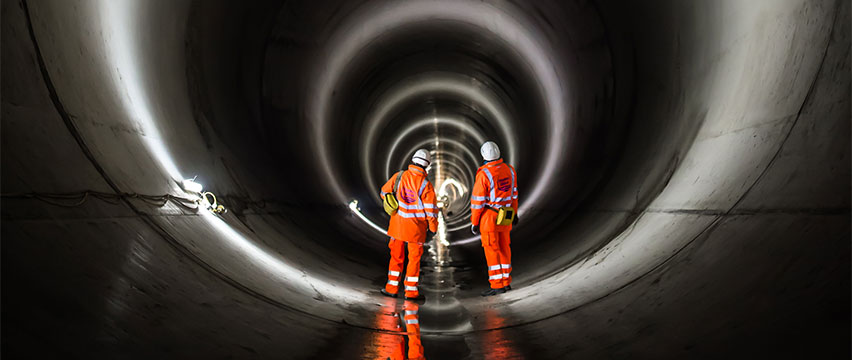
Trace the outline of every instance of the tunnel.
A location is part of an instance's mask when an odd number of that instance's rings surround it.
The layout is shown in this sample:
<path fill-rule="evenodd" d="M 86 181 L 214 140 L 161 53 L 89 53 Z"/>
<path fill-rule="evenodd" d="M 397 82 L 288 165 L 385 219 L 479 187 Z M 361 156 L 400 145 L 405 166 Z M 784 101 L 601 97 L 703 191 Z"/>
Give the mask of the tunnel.
<path fill-rule="evenodd" d="M 428 359 L 519 359 L 850 358 L 850 344 L 850 2 L 795 0 L 642 1 L 579 0 L 529 1 L 333 1 L 2 0 L 2 353 L 10 358 L 181 358 L 386 359 L 399 346 L 421 348 Z M 428 172 L 442 205 L 439 232 L 426 243 L 421 276 L 418 333 L 405 331 L 403 301 L 378 294 L 387 280 L 389 216 L 383 211 L 378 189 L 421 148 L 429 150 L 433 160 Z M 489 139 L 499 144 L 503 159 L 517 169 L 520 220 L 511 232 L 513 290 L 493 297 L 478 296 L 489 284 L 481 239 L 471 233 L 471 190 L 482 159 L 478 147 Z"/>

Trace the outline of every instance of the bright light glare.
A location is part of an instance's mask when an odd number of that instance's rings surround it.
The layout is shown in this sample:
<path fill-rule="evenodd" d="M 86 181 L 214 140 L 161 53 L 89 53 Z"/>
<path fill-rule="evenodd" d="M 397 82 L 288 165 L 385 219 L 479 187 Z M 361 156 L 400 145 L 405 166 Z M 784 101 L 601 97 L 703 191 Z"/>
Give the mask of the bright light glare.
<path fill-rule="evenodd" d="M 347 205 L 353 213 L 364 222 L 377 231 L 383 235 L 387 235 L 387 230 L 379 226 L 366 217 L 362 214 L 358 205 L 358 201 L 354 199 Z"/>
<path fill-rule="evenodd" d="M 140 17 L 135 8 L 137 4 L 131 1 L 100 1 L 105 39 L 107 41 L 108 57 L 115 72 L 112 74 L 116 93 L 125 94 L 122 98 L 129 119 L 135 120 L 142 129 L 142 134 L 143 143 L 165 171 L 175 180 L 183 179 L 171 155 L 163 141 L 161 133 L 154 119 L 146 92 L 141 85 L 145 83 L 139 69 L 143 68 L 139 61 L 143 56 L 135 45 L 137 41 L 134 29 L 138 28 L 137 22 Z"/>
<path fill-rule="evenodd" d="M 192 179 L 186 179 L 182 181 L 181 185 L 184 190 L 191 193 L 201 193 L 203 189 L 203 186 L 199 183 L 196 182 Z"/>
<path fill-rule="evenodd" d="M 436 235 L 438 239 L 437 244 L 439 244 L 439 247 L 444 246 L 449 246 L 450 244 L 447 238 L 447 231 L 444 217 L 443 216 L 443 212 L 439 212 L 438 217 L 438 231 Z M 444 260 L 443 256 L 444 252 L 439 249 L 438 253 L 438 257 L 439 263 L 443 264 Z"/>
<path fill-rule="evenodd" d="M 113 72 L 112 77 L 115 93 L 126 95 L 121 97 L 129 122 L 135 122 L 141 129 L 143 144 L 165 172 L 173 179 L 180 182 L 185 190 L 200 193 L 203 187 L 193 181 L 187 182 L 181 174 L 164 141 L 153 112 L 149 97 L 144 87 L 146 74 L 140 72 L 144 67 L 138 60 L 145 58 L 140 52 L 137 36 L 142 29 L 138 23 L 139 15 L 136 10 L 137 1 L 99 1 L 105 47 L 108 51 L 107 60 Z M 260 268 L 264 274 L 283 281 L 294 287 L 299 287 L 302 293 L 309 294 L 317 293 L 336 298 L 347 298 L 354 302 L 367 301 L 368 296 L 347 287 L 340 287 L 321 279 L 309 275 L 306 271 L 290 266 L 277 255 L 262 249 L 215 214 L 208 211 L 200 211 L 200 215 L 217 235 L 227 239 L 219 243 L 234 248 L 233 254 L 245 256 L 253 260 L 244 264 Z M 305 281 L 293 281 L 301 278 Z"/>
<path fill-rule="evenodd" d="M 365 301 L 367 296 L 346 287 L 336 286 L 319 278 L 313 277 L 303 270 L 291 266 L 275 255 L 259 247 L 213 213 L 206 211 L 199 212 L 209 226 L 216 230 L 218 234 L 227 237 L 227 241 L 221 243 L 234 247 L 237 253 L 250 257 L 253 261 L 248 264 L 257 265 L 266 273 L 285 281 L 291 286 L 299 286 L 304 293 L 312 293 L 317 292 L 321 294 L 338 296 Z M 295 279 L 304 279 L 304 281 L 292 281 Z"/>
<path fill-rule="evenodd" d="M 463 196 L 466 192 L 463 185 L 454 178 L 448 178 L 443 181 L 439 189 L 438 193 L 439 197 L 447 196 L 447 186 L 451 186 L 455 187 L 460 196 Z"/>

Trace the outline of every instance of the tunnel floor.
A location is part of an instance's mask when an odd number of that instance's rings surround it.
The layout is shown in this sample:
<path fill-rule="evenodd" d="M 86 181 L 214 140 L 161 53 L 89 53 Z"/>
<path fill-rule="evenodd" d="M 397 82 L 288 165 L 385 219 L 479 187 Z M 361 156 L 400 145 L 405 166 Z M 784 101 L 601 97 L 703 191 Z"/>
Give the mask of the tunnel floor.
<path fill-rule="evenodd" d="M 385 297 L 377 291 L 385 286 L 386 276 L 377 276 L 372 288 L 367 291 L 378 300 L 376 311 L 364 313 L 365 317 L 372 318 L 379 331 L 365 333 L 344 328 L 343 339 L 333 351 L 319 354 L 319 358 L 340 358 L 353 357 L 383 359 L 387 357 L 395 360 L 394 353 L 404 346 L 406 350 L 407 358 L 416 359 L 410 351 L 412 344 L 411 333 L 405 332 L 403 317 L 407 303 L 418 303 L 419 333 L 414 341 L 422 347 L 425 358 L 442 359 L 502 359 L 535 358 L 535 349 L 530 346 L 523 335 L 509 333 L 500 328 L 507 323 L 506 318 L 494 309 L 499 307 L 502 294 L 487 298 L 484 307 L 492 309 L 473 314 L 465 307 L 465 303 L 480 297 L 480 292 L 488 288 L 487 271 L 476 271 L 462 252 L 441 244 L 440 236 L 447 241 L 453 240 L 445 234 L 439 234 L 425 245 L 425 250 L 421 262 L 421 271 L 419 289 L 424 298 L 420 300 L 405 300 L 402 295 L 397 299 Z M 513 283 L 513 291 L 524 284 Z"/>

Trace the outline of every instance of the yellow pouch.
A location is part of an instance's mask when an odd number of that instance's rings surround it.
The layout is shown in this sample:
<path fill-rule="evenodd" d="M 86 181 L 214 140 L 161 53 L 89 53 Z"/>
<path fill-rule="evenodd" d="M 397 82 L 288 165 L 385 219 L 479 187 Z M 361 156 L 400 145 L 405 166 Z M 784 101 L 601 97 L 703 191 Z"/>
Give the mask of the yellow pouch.
<path fill-rule="evenodd" d="M 496 224 L 502 226 L 511 225 L 514 219 L 515 215 L 515 210 L 510 207 L 501 207 L 498 211 L 497 217 Z"/>
<path fill-rule="evenodd" d="M 396 177 L 393 188 L 393 193 L 385 195 L 383 199 L 383 204 L 385 212 L 389 215 L 393 215 L 397 212 L 399 205 L 395 195 L 398 190 L 399 182 L 400 182 L 403 171 L 401 171 L 396 174 Z"/>
<path fill-rule="evenodd" d="M 397 212 L 398 206 L 398 202 L 394 194 L 386 194 L 383 201 L 384 210 L 388 215 L 392 215 Z"/>

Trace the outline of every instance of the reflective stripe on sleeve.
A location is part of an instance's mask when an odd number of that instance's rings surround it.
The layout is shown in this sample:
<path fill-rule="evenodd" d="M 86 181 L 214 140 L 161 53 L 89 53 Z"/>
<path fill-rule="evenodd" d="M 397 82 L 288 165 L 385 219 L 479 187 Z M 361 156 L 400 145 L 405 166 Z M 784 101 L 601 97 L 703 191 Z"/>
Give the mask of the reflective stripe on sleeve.
<path fill-rule="evenodd" d="M 415 310 L 411 311 L 413 310 L 406 310 L 405 313 L 405 315 L 416 315 L 417 313 L 417 311 Z"/>
<path fill-rule="evenodd" d="M 421 182 L 421 186 L 418 192 L 418 197 L 421 196 L 428 182 L 424 177 L 422 181 Z"/>
<path fill-rule="evenodd" d="M 406 324 L 408 325 L 415 324 L 419 324 L 419 321 L 416 319 L 409 319 L 411 320 L 406 320 Z"/>
<path fill-rule="evenodd" d="M 424 204 L 424 208 L 427 209 L 434 209 L 437 207 L 433 204 L 432 204 L 426 203 L 428 204 Z"/>
<path fill-rule="evenodd" d="M 471 196 L 471 199 L 475 201 L 483 201 L 487 200 L 487 197 L 483 196 Z"/>
<path fill-rule="evenodd" d="M 412 205 L 408 205 L 404 203 L 400 202 L 399 204 L 399 208 L 405 209 L 408 210 L 423 210 L 421 209 L 423 208 L 416 204 Z"/>
<path fill-rule="evenodd" d="M 423 210 L 424 208 L 424 204 L 422 200 L 422 195 L 425 188 L 428 182 L 425 177 L 421 180 L 421 184 L 417 197 L 417 205 L 419 210 Z M 418 214 L 420 216 L 416 216 L 414 217 L 419 217 L 426 218 L 426 213 L 422 212 Z"/>
<path fill-rule="evenodd" d="M 397 214 L 402 217 L 405 218 L 425 218 L 427 214 L 423 213 L 409 213 L 402 211 L 398 211 Z"/>
<path fill-rule="evenodd" d="M 471 208 L 472 209 L 480 209 L 484 208 L 485 205 L 473 205 L 472 203 Z"/>
<path fill-rule="evenodd" d="M 486 175 L 489 181 L 490 191 L 490 198 L 493 203 L 496 196 L 496 192 L 494 180 L 492 175 L 488 169 L 483 167 L 483 171 Z"/>
<path fill-rule="evenodd" d="M 515 194 L 517 192 L 516 181 L 515 177 L 515 173 L 514 169 L 510 166 L 507 165 L 509 168 L 511 174 L 512 182 L 511 186 L 514 190 Z"/>
<path fill-rule="evenodd" d="M 416 283 L 419 279 L 419 277 L 406 277 L 406 279 L 405 280 L 409 282 L 414 282 Z"/>
<path fill-rule="evenodd" d="M 505 202 L 499 203 L 489 203 L 487 206 L 492 208 L 496 210 L 504 207 L 511 207 L 511 200 L 506 200 Z"/>

